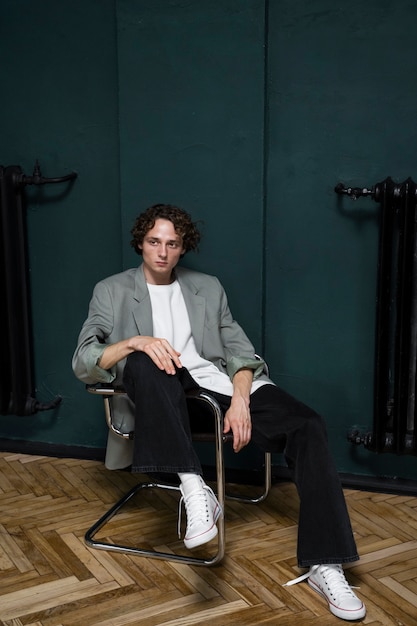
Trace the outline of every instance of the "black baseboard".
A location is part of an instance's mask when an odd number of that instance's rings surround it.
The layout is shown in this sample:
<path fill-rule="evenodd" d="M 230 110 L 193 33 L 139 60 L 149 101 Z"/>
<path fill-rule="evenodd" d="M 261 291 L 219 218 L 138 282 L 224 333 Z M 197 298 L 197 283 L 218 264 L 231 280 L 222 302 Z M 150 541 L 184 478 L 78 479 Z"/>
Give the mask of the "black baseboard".
<path fill-rule="evenodd" d="M 76 459 L 104 461 L 105 455 L 105 449 L 39 442 L 5 439 L 0 439 L 0 451 L 13 453 Z M 383 493 L 417 496 L 417 481 L 399 478 L 363 476 L 345 473 L 339 473 L 344 488 Z M 264 474 L 261 468 L 257 470 L 235 469 L 227 469 L 227 481 L 238 484 L 261 485 L 264 479 Z M 290 481 L 291 477 L 288 469 L 282 466 L 272 466 L 272 482 Z M 204 474 L 207 480 L 215 480 L 215 468 L 211 466 L 203 466 Z"/>
<path fill-rule="evenodd" d="M 395 478 L 365 476 L 361 476 L 345 473 L 339 473 L 343 488 L 389 494 L 417 496 L 417 481 L 405 479 Z M 264 475 L 262 470 L 252 470 L 228 469 L 226 477 L 228 481 L 236 484 L 261 485 L 264 479 Z M 291 481 L 290 471 L 286 468 L 281 466 L 272 466 L 272 482 L 274 483 Z M 215 480 L 215 467 L 204 467 L 204 475 L 209 480 Z"/>
<path fill-rule="evenodd" d="M 404 495 L 417 496 L 417 481 L 409 479 L 405 479 L 394 477 L 385 477 L 357 475 L 348 473 L 338 473 L 342 484 L 345 489 L 351 489 L 381 493 L 387 493 L 397 495 Z M 273 479 L 278 481 L 281 480 L 287 481 L 291 480 L 290 473 L 286 467 L 280 466 L 273 466 L 272 471 Z"/>
<path fill-rule="evenodd" d="M 344 488 L 383 493 L 388 493 L 396 495 L 404 495 L 417 496 L 417 480 L 405 479 L 394 477 L 374 477 L 340 473 L 340 477 Z"/>
<path fill-rule="evenodd" d="M 104 461 L 105 455 L 105 449 L 79 446 L 71 446 L 60 444 L 56 444 L 18 440 L 4 439 L 0 438 L 0 451 L 14 453 L 63 458 L 73 458 L 78 459 Z"/>

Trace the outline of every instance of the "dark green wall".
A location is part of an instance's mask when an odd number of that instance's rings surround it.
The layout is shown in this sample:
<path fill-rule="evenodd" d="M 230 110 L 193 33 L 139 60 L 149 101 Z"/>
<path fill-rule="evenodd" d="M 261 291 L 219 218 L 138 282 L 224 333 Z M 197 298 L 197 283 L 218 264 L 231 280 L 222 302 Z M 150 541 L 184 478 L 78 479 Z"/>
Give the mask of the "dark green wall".
<path fill-rule="evenodd" d="M 110 0 L 74 2 L 45 0 L 41 3 L 24 0 L 1 0 L 0 43 L 3 76 L 0 106 L 0 163 L 21 165 L 26 173 L 31 175 L 35 159 L 39 159 L 44 176 L 55 177 L 77 170 L 79 178 L 64 198 L 65 185 L 29 189 L 28 225 L 36 376 L 39 400 L 48 401 L 60 393 L 63 397 L 62 406 L 54 413 L 39 413 L 33 417 L 13 419 L 0 416 L 0 436 L 72 445 L 102 446 L 105 432 L 100 413 L 94 411 L 96 405 L 73 376 L 71 368 L 71 357 L 81 324 L 86 314 L 92 286 L 103 274 L 113 273 L 121 268 L 121 249 L 118 139 L 117 56 L 114 2 Z"/>
<path fill-rule="evenodd" d="M 129 247 L 129 231 L 135 214 L 153 202 L 176 202 L 204 221 L 204 238 L 199 256 L 186 258 L 186 264 L 219 275 L 228 290 L 233 311 L 260 351 L 264 351 L 276 381 L 325 415 L 338 467 L 345 472 L 415 478 L 415 458 L 379 457 L 362 449 L 351 449 L 344 436 L 351 424 L 371 425 L 378 206 L 367 198 L 354 203 L 337 197 L 332 188 L 340 181 L 357 186 L 371 186 L 389 175 L 398 180 L 417 175 L 414 148 L 417 130 L 415 119 L 417 46 L 410 25 L 417 14 L 417 6 L 405 0 L 369 1 L 325 0 L 211 0 L 180 3 L 169 0 L 87 0 L 33 3 L 29 0 L 1 0 L 0 42 L 3 70 L 0 110 L 0 165 L 20 164 L 29 175 L 38 157 L 45 176 L 58 176 L 75 169 L 79 177 L 67 195 L 57 188 L 29 189 L 28 219 L 38 397 L 45 401 L 59 393 L 65 398 L 58 411 L 22 418 L 0 417 L 0 437 L 75 446 L 103 447 L 106 433 L 98 400 L 88 396 L 72 374 L 69 360 L 96 280 L 139 261 Z"/>
<path fill-rule="evenodd" d="M 368 474 L 406 475 L 417 479 L 416 458 L 400 459 L 392 455 L 379 456 L 346 444 L 345 433 L 352 424 L 372 426 L 373 360 L 379 205 L 366 197 L 353 203 L 350 199 L 340 200 L 333 188 L 340 181 L 352 186 L 369 187 L 389 176 L 400 181 L 411 175 L 416 180 L 417 102 L 417 43 L 409 25 L 417 15 L 417 5 L 406 1 L 352 0 L 317 0 L 313 2 L 282 0 L 269 3 L 269 61 L 268 172 L 266 257 L 267 263 L 265 332 L 267 339 L 267 356 L 273 365 L 277 382 L 313 406 L 326 417 L 338 467 L 346 471 Z"/>
<path fill-rule="evenodd" d="M 179 7 L 178 3 L 159 0 L 138 3 L 130 0 L 117 2 L 118 13 L 121 192 L 125 258 L 126 268 L 138 262 L 137 256 L 129 248 L 129 231 L 139 208 L 158 202 L 174 202 L 189 209 L 195 218 L 203 220 L 204 235 L 199 256 L 186 258 L 185 263 L 214 274 L 221 274 L 232 302 L 242 303 L 242 282 L 250 293 L 240 314 L 257 346 L 262 342 L 261 306 L 262 302 L 263 182 L 264 47 L 264 15 L 263 0 L 239 0 L 191 2 Z"/>

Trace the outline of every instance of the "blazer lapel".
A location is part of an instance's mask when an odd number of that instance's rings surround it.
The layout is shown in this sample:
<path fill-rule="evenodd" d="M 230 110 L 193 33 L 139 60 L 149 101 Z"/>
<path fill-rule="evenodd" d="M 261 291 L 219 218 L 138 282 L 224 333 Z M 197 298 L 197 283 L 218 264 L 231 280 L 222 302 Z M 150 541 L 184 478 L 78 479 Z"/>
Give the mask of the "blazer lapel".
<path fill-rule="evenodd" d="M 192 333 L 198 354 L 202 354 L 202 350 L 204 330 L 206 310 L 206 302 L 205 298 L 197 294 L 198 289 L 195 286 L 186 276 L 182 275 L 181 268 L 177 268 L 178 270 L 177 275 L 181 288 L 188 314 Z"/>
<path fill-rule="evenodd" d="M 151 303 L 147 287 L 142 265 L 140 265 L 137 270 L 135 277 L 135 290 L 133 298 L 134 298 L 132 309 L 133 316 L 140 335 L 149 336 L 153 336 L 153 328 Z"/>

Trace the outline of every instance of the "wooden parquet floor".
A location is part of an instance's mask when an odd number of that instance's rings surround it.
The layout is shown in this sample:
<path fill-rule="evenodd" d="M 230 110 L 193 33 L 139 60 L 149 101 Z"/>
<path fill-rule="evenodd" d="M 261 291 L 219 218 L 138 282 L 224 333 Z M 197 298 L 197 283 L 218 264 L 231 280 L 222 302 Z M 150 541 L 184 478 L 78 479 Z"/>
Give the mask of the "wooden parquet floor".
<path fill-rule="evenodd" d="M 205 626 L 305 625 L 326 626 L 345 623 L 330 614 L 326 602 L 303 582 L 292 587 L 282 587 L 283 583 L 299 574 L 295 557 L 298 510 L 298 500 L 292 483 L 275 484 L 266 502 L 256 506 L 229 501 L 226 505 L 226 557 L 221 565 L 209 568 L 198 567 L 87 548 L 83 542 L 84 532 L 138 479 L 126 472 L 109 472 L 100 462 L 40 457 L 1 453 L 0 459 L 0 623 L 4 626 Z M 371 626 L 417 626 L 417 498 L 349 490 L 345 493 L 362 561 L 347 568 L 347 577 L 367 604 L 367 616 L 361 623 Z M 182 545 L 176 534 L 177 507 L 176 494 L 147 491 L 138 501 L 130 503 L 102 532 L 110 536 L 180 551 Z"/>

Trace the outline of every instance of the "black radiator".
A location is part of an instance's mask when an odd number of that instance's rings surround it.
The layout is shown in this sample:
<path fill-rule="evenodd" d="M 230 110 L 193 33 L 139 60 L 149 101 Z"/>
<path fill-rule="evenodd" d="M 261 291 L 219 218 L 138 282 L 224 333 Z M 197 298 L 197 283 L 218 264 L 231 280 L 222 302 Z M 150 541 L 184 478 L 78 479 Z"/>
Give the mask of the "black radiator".
<path fill-rule="evenodd" d="M 380 229 L 377 292 L 374 390 L 374 415 L 372 432 L 362 432 L 354 428 L 348 433 L 348 439 L 378 453 L 388 452 L 417 455 L 416 429 L 417 425 L 416 396 L 417 324 L 417 242 L 416 233 L 417 187 L 411 178 L 401 183 L 395 183 L 390 177 L 370 189 L 346 188 L 341 184 L 336 185 L 335 192 L 355 198 L 369 195 L 380 204 Z"/>
<path fill-rule="evenodd" d="M 20 166 L 0 167 L 0 310 L 0 321 L 2 332 L 2 340 L 0 350 L 0 414 L 24 416 L 55 407 L 62 400 L 59 396 L 46 405 L 36 401 L 33 361 L 33 348 L 31 322 L 30 289 L 27 244 L 26 213 L 24 187 L 29 184 L 39 185 L 53 182 L 62 182 L 76 178 L 75 173 L 59 178 L 52 179 L 44 178 L 37 162 L 32 176 L 25 176 Z"/>

